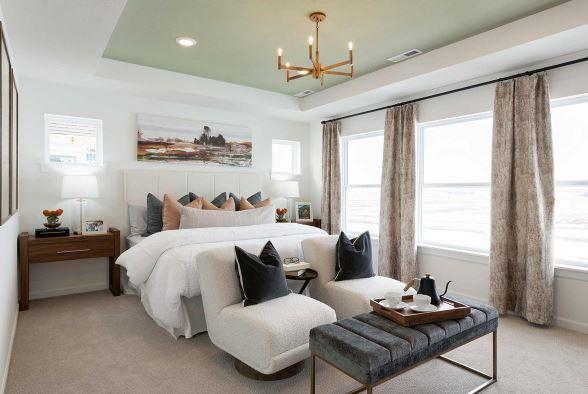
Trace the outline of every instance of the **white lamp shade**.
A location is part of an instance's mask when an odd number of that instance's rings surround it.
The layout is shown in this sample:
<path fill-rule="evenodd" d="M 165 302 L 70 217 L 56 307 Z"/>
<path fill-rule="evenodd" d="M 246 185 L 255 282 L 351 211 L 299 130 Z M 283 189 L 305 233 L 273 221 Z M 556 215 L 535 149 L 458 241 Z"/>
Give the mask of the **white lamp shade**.
<path fill-rule="evenodd" d="M 81 176 L 67 175 L 63 177 L 61 197 L 65 199 L 70 198 L 95 198 L 99 197 L 97 180 L 95 175 Z"/>
<path fill-rule="evenodd" d="M 299 198 L 299 181 L 274 181 L 272 185 L 272 193 L 274 197 L 293 198 Z"/>

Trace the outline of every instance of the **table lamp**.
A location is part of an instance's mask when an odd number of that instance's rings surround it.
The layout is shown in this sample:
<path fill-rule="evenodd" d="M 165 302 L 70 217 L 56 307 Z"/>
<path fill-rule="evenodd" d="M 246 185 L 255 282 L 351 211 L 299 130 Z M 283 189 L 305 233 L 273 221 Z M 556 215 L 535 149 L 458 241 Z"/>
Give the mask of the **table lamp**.
<path fill-rule="evenodd" d="M 272 184 L 272 193 L 274 197 L 286 198 L 288 206 L 288 216 L 291 222 L 292 220 L 292 214 L 293 210 L 291 210 L 291 199 L 299 197 L 299 181 L 274 181 Z"/>
<path fill-rule="evenodd" d="M 79 233 L 82 234 L 83 207 L 83 203 L 86 198 L 98 198 L 99 196 L 96 176 L 92 175 L 80 176 L 82 175 L 67 175 L 63 177 L 61 196 L 64 199 L 74 198 L 78 200 L 80 204 L 79 229 Z"/>

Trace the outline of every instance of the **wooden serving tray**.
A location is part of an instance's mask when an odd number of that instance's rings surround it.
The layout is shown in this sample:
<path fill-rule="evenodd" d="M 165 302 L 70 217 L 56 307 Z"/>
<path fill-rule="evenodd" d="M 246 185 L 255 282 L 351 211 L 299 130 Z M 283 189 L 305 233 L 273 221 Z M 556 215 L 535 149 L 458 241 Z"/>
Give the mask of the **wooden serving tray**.
<path fill-rule="evenodd" d="M 403 326 L 411 326 L 420 324 L 424 324 L 442 321 L 446 320 L 459 319 L 466 317 L 470 312 L 470 307 L 464 304 L 451 300 L 442 297 L 442 301 L 437 311 L 431 312 L 415 312 L 407 307 L 402 310 L 397 311 L 383 307 L 379 302 L 384 298 L 371 299 L 370 302 L 374 312 Z M 401 297 L 404 303 L 412 303 L 413 295 Z"/>

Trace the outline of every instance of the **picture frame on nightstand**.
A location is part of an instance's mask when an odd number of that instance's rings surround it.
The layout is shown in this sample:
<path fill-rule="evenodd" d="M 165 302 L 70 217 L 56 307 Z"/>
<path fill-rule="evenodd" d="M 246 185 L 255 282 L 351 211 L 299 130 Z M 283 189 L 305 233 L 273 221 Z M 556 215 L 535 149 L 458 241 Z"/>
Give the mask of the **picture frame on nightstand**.
<path fill-rule="evenodd" d="M 313 213 L 312 206 L 311 202 L 307 202 L 297 201 L 295 204 L 295 212 L 296 222 L 313 222 Z"/>
<path fill-rule="evenodd" d="M 82 235 L 86 235 L 105 234 L 107 233 L 107 227 L 103 220 L 99 220 L 98 219 L 94 220 L 86 220 L 83 222 Z"/>

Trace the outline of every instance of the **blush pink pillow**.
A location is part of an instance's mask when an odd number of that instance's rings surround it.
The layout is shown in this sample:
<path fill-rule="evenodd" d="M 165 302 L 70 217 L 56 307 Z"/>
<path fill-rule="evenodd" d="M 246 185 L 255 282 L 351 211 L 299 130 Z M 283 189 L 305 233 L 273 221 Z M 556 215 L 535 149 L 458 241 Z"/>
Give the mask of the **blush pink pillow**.
<path fill-rule="evenodd" d="M 254 205 L 249 202 L 244 196 L 241 196 L 240 204 L 239 209 L 240 211 L 253 209 L 258 208 L 265 207 L 271 204 L 271 200 L 272 199 L 268 198 Z"/>
<path fill-rule="evenodd" d="M 235 211 L 236 207 L 234 199 L 230 197 L 222 204 L 220 208 L 215 206 L 210 202 L 206 200 L 202 197 L 198 197 L 195 201 L 201 201 L 201 208 L 205 210 L 216 210 Z"/>
<path fill-rule="evenodd" d="M 171 197 L 167 194 L 164 195 L 163 203 L 162 218 L 163 226 L 162 231 L 179 229 L 180 221 L 180 207 L 182 206 L 178 201 Z M 187 206 L 185 207 L 198 208 L 202 209 L 202 202 L 197 199 L 185 205 Z"/>

